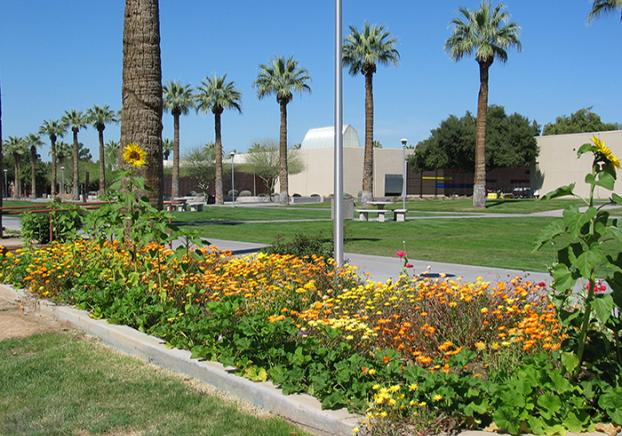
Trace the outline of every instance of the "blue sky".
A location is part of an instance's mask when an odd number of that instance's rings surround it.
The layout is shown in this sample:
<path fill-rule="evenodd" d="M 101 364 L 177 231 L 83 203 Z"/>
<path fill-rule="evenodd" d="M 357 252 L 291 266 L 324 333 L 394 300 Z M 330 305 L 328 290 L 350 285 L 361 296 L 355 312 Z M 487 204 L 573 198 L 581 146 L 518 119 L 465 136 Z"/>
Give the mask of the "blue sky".
<path fill-rule="evenodd" d="M 277 55 L 295 56 L 312 75 L 312 94 L 296 95 L 289 107 L 289 143 L 299 143 L 309 128 L 333 124 L 333 0 L 230 0 L 221 2 L 201 0 L 160 0 L 163 81 L 175 80 L 197 85 L 208 75 L 227 73 L 242 92 L 243 115 L 228 111 L 223 118 L 223 142 L 226 150 L 244 150 L 256 140 L 278 137 L 278 106 L 272 97 L 259 101 L 252 86 L 260 64 Z M 122 51 L 123 0 L 0 0 L 0 74 L 3 102 L 3 135 L 24 135 L 36 131 L 43 120 L 58 118 L 67 108 L 84 110 L 98 103 L 120 108 Z M 582 107 L 591 106 L 607 121 L 622 122 L 622 89 L 620 85 L 622 26 L 618 15 L 605 16 L 588 25 L 586 19 L 591 2 L 587 0 L 506 0 L 512 19 L 522 25 L 523 52 L 510 52 L 509 63 L 492 66 L 490 103 L 504 105 L 509 112 L 520 112 L 542 124 Z M 398 67 L 380 67 L 375 78 L 376 136 L 386 147 L 397 146 L 403 136 L 414 142 L 424 139 L 447 115 L 475 111 L 478 86 L 478 69 L 472 58 L 455 64 L 442 49 L 451 29 L 449 24 L 460 6 L 477 8 L 479 0 L 449 0 L 426 2 L 419 0 L 344 0 L 344 25 L 383 24 L 397 39 L 402 61 Z M 364 132 L 364 86 L 362 76 L 350 77 L 344 72 L 344 120 Z M 213 141 L 213 117 L 193 112 L 181 120 L 182 151 Z M 81 133 L 81 141 L 96 151 L 97 135 L 92 127 Z M 172 117 L 164 113 L 164 137 L 172 137 Z M 107 128 L 106 139 L 118 139 L 118 125 Z M 47 159 L 47 147 L 40 153 Z"/>

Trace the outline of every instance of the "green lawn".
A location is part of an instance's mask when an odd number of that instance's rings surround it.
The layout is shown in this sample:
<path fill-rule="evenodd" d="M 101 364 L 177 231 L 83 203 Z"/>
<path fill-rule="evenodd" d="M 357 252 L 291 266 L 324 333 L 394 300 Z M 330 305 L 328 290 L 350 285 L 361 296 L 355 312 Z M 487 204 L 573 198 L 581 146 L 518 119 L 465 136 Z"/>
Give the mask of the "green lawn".
<path fill-rule="evenodd" d="M 465 212 L 488 213 L 530 213 L 551 210 L 562 209 L 572 204 L 583 205 L 583 201 L 576 199 L 534 200 L 535 199 L 515 200 L 488 200 L 485 209 L 476 209 L 472 207 L 472 200 L 467 198 L 461 198 L 459 199 L 427 199 L 407 201 L 407 210 L 417 212 L 421 211 L 436 212 Z M 325 203 L 297 205 L 291 206 L 298 208 L 330 208 L 330 202 L 323 202 Z M 393 209 L 402 207 L 402 202 L 398 200 L 393 205 L 389 205 L 388 208 Z"/>
<path fill-rule="evenodd" d="M 262 207 L 241 207 L 219 206 L 208 206 L 201 212 L 177 212 L 173 214 L 175 220 L 184 222 L 209 220 L 224 221 L 245 221 L 268 220 L 305 219 L 330 219 L 330 210 L 301 210 L 286 208 L 280 206 Z"/>
<path fill-rule="evenodd" d="M 552 261 L 553 254 L 550 249 L 532 254 L 533 244 L 541 229 L 555 218 L 477 218 L 475 219 L 434 219 L 409 221 L 405 223 L 388 222 L 384 223 L 349 221 L 346 225 L 346 250 L 352 252 L 393 256 L 396 250 L 402 248 L 403 240 L 410 257 L 414 259 L 521 269 L 536 271 L 546 271 L 546 265 Z M 298 233 L 310 235 L 321 235 L 329 239 L 332 234 L 332 222 L 305 222 L 295 223 L 220 225 L 192 226 L 193 230 L 198 232 L 201 236 L 242 241 L 271 243 L 278 234 L 288 237 Z"/>
<path fill-rule="evenodd" d="M 112 352 L 108 349 L 89 340 L 78 339 L 70 333 L 47 333 L 22 339 L 0 341 L 0 434 L 42 435 L 47 434 L 142 434 L 263 435 L 301 435 L 301 431 L 278 418 L 260 419 L 242 411 L 234 404 L 215 396 L 199 392 L 178 378 L 155 369 L 137 360 Z"/>

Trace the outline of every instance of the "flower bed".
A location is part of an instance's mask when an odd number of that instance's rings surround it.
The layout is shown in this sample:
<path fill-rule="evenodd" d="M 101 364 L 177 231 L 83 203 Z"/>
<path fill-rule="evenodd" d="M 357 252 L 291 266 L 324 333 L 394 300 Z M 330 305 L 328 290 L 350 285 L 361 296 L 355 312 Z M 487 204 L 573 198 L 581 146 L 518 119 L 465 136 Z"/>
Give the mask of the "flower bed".
<path fill-rule="evenodd" d="M 543 286 L 517 278 L 507 283 L 462 283 L 450 280 L 413 280 L 404 276 L 399 282 L 361 283 L 352 268 L 342 269 L 336 276 L 333 262 L 320 257 L 298 258 L 290 255 L 262 254 L 238 258 L 211 248 L 171 250 L 155 243 L 132 247 L 116 242 L 78 241 L 20 250 L 14 254 L 3 250 L 0 265 L 0 280 L 28 289 L 33 294 L 89 310 L 92 315 L 131 326 L 164 339 L 173 346 L 192 350 L 193 355 L 235 366 L 241 375 L 256 381 L 270 379 L 287 393 L 307 392 L 319 398 L 327 408 L 345 407 L 367 415 L 364 430 L 376 434 L 426 433 L 494 425 L 513 434 L 526 429 L 538 433 L 564 428 L 577 431 L 592 428 L 594 422 L 618 419 L 611 411 L 619 393 L 607 385 L 571 385 L 559 349 L 566 336 Z"/>

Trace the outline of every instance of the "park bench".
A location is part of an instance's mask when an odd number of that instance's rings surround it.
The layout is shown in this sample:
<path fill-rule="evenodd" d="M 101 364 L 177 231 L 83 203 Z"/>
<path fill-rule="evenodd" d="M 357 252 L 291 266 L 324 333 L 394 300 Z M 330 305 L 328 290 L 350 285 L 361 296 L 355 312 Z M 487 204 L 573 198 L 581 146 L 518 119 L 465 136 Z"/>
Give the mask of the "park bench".
<path fill-rule="evenodd" d="M 386 209 L 357 209 L 356 211 L 359 215 L 359 221 L 369 221 L 369 215 L 372 214 L 377 214 L 378 216 L 378 221 L 381 222 L 385 222 L 385 215 L 387 211 Z"/>
<path fill-rule="evenodd" d="M 198 202 L 194 201 L 196 202 L 188 202 L 187 205 L 189 207 L 190 211 L 194 212 L 203 211 L 204 206 L 204 202 Z"/>
<path fill-rule="evenodd" d="M 404 222 L 406 221 L 406 217 L 407 209 L 396 209 L 392 212 L 394 212 L 394 221 L 399 222 Z"/>
<path fill-rule="evenodd" d="M 181 212 L 186 211 L 186 201 L 184 200 L 177 200 L 176 199 L 169 201 L 165 201 L 164 203 L 166 206 L 166 210 L 169 212 L 175 212 L 173 211 Z"/>

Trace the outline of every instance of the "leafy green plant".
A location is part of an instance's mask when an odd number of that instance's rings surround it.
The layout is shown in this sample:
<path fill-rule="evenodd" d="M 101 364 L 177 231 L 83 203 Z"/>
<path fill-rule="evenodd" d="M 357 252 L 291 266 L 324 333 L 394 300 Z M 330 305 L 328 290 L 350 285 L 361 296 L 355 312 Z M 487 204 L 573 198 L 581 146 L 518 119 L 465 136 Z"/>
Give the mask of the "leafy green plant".
<path fill-rule="evenodd" d="M 332 258 L 334 251 L 333 240 L 325 238 L 320 235 L 316 236 L 310 236 L 301 233 L 297 233 L 289 241 L 280 236 L 273 242 L 271 246 L 263 250 L 265 252 L 269 254 L 290 254 L 299 257 L 303 257 L 320 256 L 326 258 Z"/>
<path fill-rule="evenodd" d="M 585 176 L 585 181 L 589 186 L 589 197 L 585 200 L 585 210 L 581 210 L 576 206 L 571 206 L 564 211 L 562 220 L 554 222 L 544 230 L 538 241 L 536 250 L 549 243 L 557 248 L 557 262 L 552 265 L 550 269 L 554 282 L 555 293 L 554 298 L 563 322 L 569 329 L 579 363 L 583 362 L 588 336 L 592 327 L 614 342 L 617 364 L 622 366 L 622 352 L 621 339 L 622 323 L 619 317 L 622 304 L 622 225 L 618 219 L 611 218 L 605 206 L 609 204 L 622 205 L 622 197 L 612 192 L 608 203 L 597 205 L 595 201 L 595 191 L 597 187 L 613 192 L 616 180 L 616 168 L 620 168 L 620 161 L 599 138 L 594 137 L 593 142 L 582 145 L 577 152 L 579 157 L 587 153 L 593 153 L 591 171 Z M 569 195 L 580 197 L 574 193 L 575 183 L 562 187 L 546 195 L 544 200 Z M 596 296 L 601 289 L 600 279 L 604 279 L 612 289 L 612 293 Z M 585 284 L 584 292 L 575 293 L 578 283 Z M 577 372 L 581 369 L 578 364 Z"/>
<path fill-rule="evenodd" d="M 76 237 L 83 224 L 86 213 L 79 205 L 63 203 L 59 201 L 55 201 L 49 205 L 50 213 L 34 213 L 30 212 L 23 214 L 21 219 L 22 229 L 21 234 L 23 239 L 28 242 L 33 241 L 40 243 L 45 244 L 50 242 L 50 223 L 52 227 L 52 233 L 53 239 L 60 242 L 70 240 Z"/>

